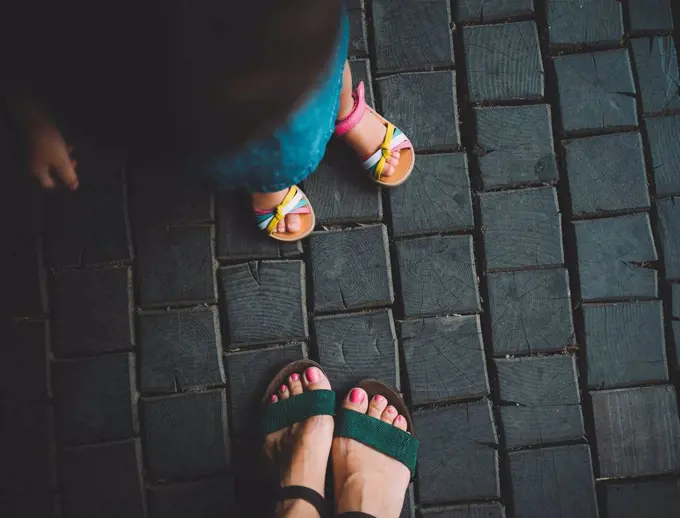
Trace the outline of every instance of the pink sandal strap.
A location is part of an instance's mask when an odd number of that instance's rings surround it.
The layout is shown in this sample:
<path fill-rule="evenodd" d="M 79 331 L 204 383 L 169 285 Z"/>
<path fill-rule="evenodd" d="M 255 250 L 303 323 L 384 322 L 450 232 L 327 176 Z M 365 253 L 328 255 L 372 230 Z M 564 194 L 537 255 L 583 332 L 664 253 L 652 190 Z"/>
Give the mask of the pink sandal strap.
<path fill-rule="evenodd" d="M 336 136 L 340 136 L 344 135 L 350 131 L 360 122 L 364 115 L 366 109 L 365 92 L 365 87 L 363 81 L 358 84 L 355 92 L 353 92 L 354 106 L 351 112 L 346 117 L 336 122 L 335 133 Z"/>

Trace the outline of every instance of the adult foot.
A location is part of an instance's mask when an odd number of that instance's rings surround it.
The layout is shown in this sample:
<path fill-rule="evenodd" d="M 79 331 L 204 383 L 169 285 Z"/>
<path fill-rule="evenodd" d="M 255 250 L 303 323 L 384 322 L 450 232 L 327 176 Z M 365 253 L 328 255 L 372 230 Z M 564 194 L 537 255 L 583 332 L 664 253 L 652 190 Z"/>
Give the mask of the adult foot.
<path fill-rule="evenodd" d="M 271 211 L 280 204 L 290 189 L 285 189 L 281 191 L 270 193 L 252 193 L 252 205 L 255 210 L 266 211 Z M 299 214 L 289 214 L 277 225 L 276 233 L 284 233 L 288 232 L 292 233 L 300 231 L 301 227 L 301 220 Z"/>
<path fill-rule="evenodd" d="M 265 435 L 264 452 L 280 470 L 280 486 L 302 486 L 312 489 L 324 497 L 325 479 L 330 449 L 333 438 L 334 418 L 326 414 L 312 417 L 281 430 Z M 322 371 L 316 367 L 309 367 L 302 373 L 293 373 L 271 398 L 268 404 L 275 405 L 280 401 L 299 395 L 306 391 L 323 390 L 330 390 L 330 383 Z M 293 515 L 315 517 L 320 515 L 310 503 L 299 499 L 290 499 L 277 504 L 277 516 Z"/>
<path fill-rule="evenodd" d="M 409 469 L 402 463 L 352 439 L 337 436 L 333 441 L 332 450 L 333 471 L 337 513 L 357 511 L 381 518 L 397 518 L 401 511 L 405 494 L 411 475 Z M 407 432 L 407 421 L 393 406 L 389 405 L 385 397 L 376 394 L 370 401 L 366 392 L 360 388 L 353 388 L 342 403 L 344 408 L 363 413 L 392 425 Z"/>

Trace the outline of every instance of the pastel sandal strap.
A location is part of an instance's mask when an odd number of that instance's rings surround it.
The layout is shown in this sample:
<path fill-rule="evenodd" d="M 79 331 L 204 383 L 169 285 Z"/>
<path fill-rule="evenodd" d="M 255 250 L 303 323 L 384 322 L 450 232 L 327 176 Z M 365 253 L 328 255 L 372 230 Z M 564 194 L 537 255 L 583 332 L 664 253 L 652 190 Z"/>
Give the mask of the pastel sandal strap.
<path fill-rule="evenodd" d="M 323 415 L 335 415 L 335 393 L 331 390 L 313 390 L 285 399 L 281 400 L 273 404 L 269 404 L 264 407 L 261 419 L 262 430 L 265 435 L 282 429 L 305 420 L 312 416 Z"/>
<path fill-rule="evenodd" d="M 258 228 L 270 234 L 274 233 L 279 223 L 289 214 L 305 214 L 311 212 L 306 199 L 301 192 L 296 186 L 292 186 L 280 204 L 272 210 L 268 211 L 258 210 L 254 210 L 258 224 Z"/>
<path fill-rule="evenodd" d="M 386 125 L 387 129 L 383 142 L 378 150 L 364 161 L 362 165 L 367 170 L 372 173 L 375 179 L 379 181 L 382 179 L 387 159 L 391 156 L 392 152 L 402 149 L 412 147 L 410 141 L 402 131 L 387 121 Z"/>
<path fill-rule="evenodd" d="M 339 423 L 336 423 L 335 436 L 353 439 L 402 463 L 415 475 L 419 441 L 412 435 L 378 419 L 350 409 L 342 409 L 339 415 Z"/>
<path fill-rule="evenodd" d="M 339 137 L 344 135 L 350 131 L 360 122 L 364 115 L 367 107 L 365 99 L 365 87 L 363 81 L 358 84 L 355 92 L 352 93 L 354 101 L 354 106 L 351 112 L 347 116 L 336 123 L 335 131 L 335 135 Z"/>

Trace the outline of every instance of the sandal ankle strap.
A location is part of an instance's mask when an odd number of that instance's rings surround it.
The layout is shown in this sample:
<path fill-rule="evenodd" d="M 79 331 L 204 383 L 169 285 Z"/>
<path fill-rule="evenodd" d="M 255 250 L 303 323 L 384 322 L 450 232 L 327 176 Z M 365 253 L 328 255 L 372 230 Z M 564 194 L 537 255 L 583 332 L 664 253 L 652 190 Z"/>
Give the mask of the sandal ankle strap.
<path fill-rule="evenodd" d="M 354 106 L 351 112 L 346 117 L 336 122 L 335 133 L 336 137 L 344 135 L 350 131 L 360 122 L 364 115 L 366 109 L 365 92 L 364 82 L 363 81 L 358 84 L 355 92 L 352 95 L 354 99 Z"/>
<path fill-rule="evenodd" d="M 303 486 L 285 486 L 280 488 L 276 500 L 278 502 L 286 500 L 300 499 L 309 503 L 318 511 L 321 518 L 324 518 L 328 516 L 328 506 L 326 500 L 316 491 L 310 488 Z"/>

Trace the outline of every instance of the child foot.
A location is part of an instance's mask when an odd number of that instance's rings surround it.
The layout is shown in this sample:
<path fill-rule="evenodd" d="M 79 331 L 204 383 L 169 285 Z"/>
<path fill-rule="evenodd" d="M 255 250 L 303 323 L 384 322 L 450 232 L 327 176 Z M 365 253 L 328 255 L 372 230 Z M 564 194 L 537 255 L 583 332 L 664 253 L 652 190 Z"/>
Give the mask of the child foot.
<path fill-rule="evenodd" d="M 405 494 L 411 475 L 409 469 L 402 463 L 352 439 L 337 436 L 333 441 L 332 448 L 333 471 L 337 513 L 356 511 L 383 518 L 398 517 L 401 511 Z M 353 388 L 342 403 L 344 408 L 363 413 L 392 425 L 407 432 L 407 422 L 404 416 L 399 415 L 394 407 L 388 404 L 386 398 L 378 394 L 369 401 L 367 393 L 362 388 Z"/>
<path fill-rule="evenodd" d="M 252 193 L 252 205 L 255 210 L 271 211 L 282 202 L 289 190 L 288 188 L 281 191 L 270 193 Z M 301 220 L 299 214 L 288 214 L 277 226 L 276 232 L 281 234 L 288 232 L 292 233 L 299 232 L 301 228 Z"/>
<path fill-rule="evenodd" d="M 281 487 L 290 486 L 303 486 L 313 490 L 324 496 L 326 470 L 333 436 L 334 418 L 326 414 L 312 417 L 283 429 L 269 434 L 265 437 L 264 450 L 267 456 L 279 467 Z M 323 390 L 330 390 L 330 383 L 322 371 L 315 367 L 309 367 L 302 373 L 294 373 L 288 379 L 270 399 L 269 404 L 275 405 L 280 401 L 301 394 L 306 391 Z M 303 500 L 291 499 L 280 502 L 277 506 L 277 517 L 298 511 L 304 516 L 319 516 L 313 505 Z"/>

